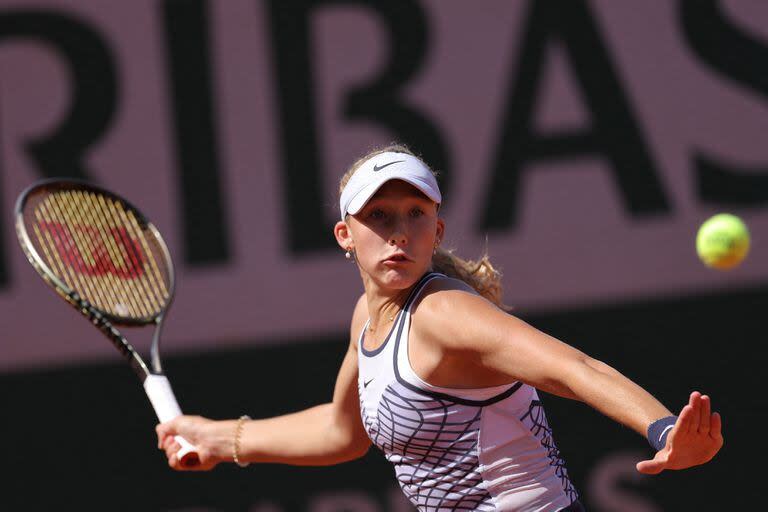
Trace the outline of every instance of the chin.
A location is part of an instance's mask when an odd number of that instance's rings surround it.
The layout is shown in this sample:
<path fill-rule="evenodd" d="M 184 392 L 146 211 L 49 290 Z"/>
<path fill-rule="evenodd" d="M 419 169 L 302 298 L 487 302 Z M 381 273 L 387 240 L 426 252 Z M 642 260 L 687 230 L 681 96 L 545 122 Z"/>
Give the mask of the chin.
<path fill-rule="evenodd" d="M 387 268 L 381 275 L 381 284 L 387 288 L 398 289 L 405 289 L 413 286 L 424 273 L 414 268 L 401 268 L 395 269 Z"/>

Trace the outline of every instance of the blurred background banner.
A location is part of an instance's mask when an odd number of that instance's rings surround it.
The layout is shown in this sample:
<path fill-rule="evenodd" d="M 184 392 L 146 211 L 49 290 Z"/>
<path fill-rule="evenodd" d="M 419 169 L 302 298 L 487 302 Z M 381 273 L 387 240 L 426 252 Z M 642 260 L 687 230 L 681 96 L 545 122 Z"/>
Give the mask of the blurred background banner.
<path fill-rule="evenodd" d="M 768 401 L 760 392 L 768 283 L 768 3 L 757 0 L 600 1 L 316 0 L 133 0 L 0 0 L 0 326 L 0 404 L 4 415 L 0 435 L 9 443 L 13 474 L 0 496 L 11 509 L 40 509 L 58 505 L 94 506 L 100 499 L 122 497 L 115 507 L 137 510 L 362 511 L 406 510 L 390 468 L 378 453 L 337 469 L 300 469 L 268 466 L 200 475 L 172 474 L 154 447 L 151 409 L 128 371 L 97 332 L 44 287 L 16 245 L 12 212 L 17 194 L 38 178 L 61 176 L 89 179 L 126 197 L 146 212 L 166 238 L 177 266 L 179 287 L 163 338 L 168 370 L 184 410 L 214 417 L 278 415 L 328 399 L 347 341 L 351 310 L 362 289 L 357 271 L 333 241 L 331 229 L 338 216 L 337 180 L 356 158 L 389 141 L 405 142 L 441 173 L 448 246 L 472 258 L 487 250 L 504 272 L 505 302 L 529 322 L 621 370 L 677 411 L 693 388 L 709 393 L 724 416 L 726 446 L 715 464 L 681 473 L 641 478 L 632 462 L 650 454 L 644 439 L 581 405 L 545 396 L 554 434 L 588 509 L 600 511 L 723 510 L 765 499 L 754 441 L 768 417 Z M 700 222 L 720 210 L 742 216 L 753 234 L 750 257 L 730 273 L 708 270 L 697 259 L 693 241 Z M 125 488 L 142 489 L 143 496 L 125 496 Z"/>

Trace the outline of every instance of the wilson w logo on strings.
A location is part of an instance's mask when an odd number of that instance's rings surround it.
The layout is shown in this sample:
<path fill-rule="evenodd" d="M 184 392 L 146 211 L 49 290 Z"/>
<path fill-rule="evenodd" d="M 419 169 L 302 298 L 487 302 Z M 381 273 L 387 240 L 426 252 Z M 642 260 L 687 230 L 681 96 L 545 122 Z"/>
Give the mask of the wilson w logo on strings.
<path fill-rule="evenodd" d="M 60 261 L 79 274 L 93 277 L 113 275 L 123 279 L 136 279 L 144 275 L 147 258 L 138 241 L 132 238 L 125 227 L 98 228 L 81 224 L 69 224 L 57 221 L 41 220 L 36 223 L 42 233 L 41 243 L 52 242 Z"/>

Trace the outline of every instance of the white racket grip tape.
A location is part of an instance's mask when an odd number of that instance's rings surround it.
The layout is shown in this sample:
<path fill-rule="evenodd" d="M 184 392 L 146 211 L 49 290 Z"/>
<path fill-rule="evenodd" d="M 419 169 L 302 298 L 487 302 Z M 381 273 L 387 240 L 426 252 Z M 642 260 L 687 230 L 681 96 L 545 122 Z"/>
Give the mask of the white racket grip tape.
<path fill-rule="evenodd" d="M 163 375 L 149 375 L 144 382 L 145 391 L 153 407 L 160 422 L 165 422 L 174 419 L 182 414 L 168 379 Z M 199 460 L 196 447 L 181 436 L 175 436 L 175 439 L 181 447 L 177 453 L 177 457 L 181 464 L 187 466 L 191 466 L 197 464 Z"/>

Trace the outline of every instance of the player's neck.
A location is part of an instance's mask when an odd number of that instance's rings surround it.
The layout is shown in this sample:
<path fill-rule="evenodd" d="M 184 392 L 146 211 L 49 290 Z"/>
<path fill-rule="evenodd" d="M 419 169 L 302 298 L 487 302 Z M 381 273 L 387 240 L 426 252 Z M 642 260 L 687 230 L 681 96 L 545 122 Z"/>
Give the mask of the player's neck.
<path fill-rule="evenodd" d="M 379 330 L 380 326 L 390 326 L 395 317 L 403 307 L 413 287 L 400 290 L 387 290 L 377 286 L 373 283 L 367 282 L 365 288 L 368 309 L 369 323 L 370 330 Z"/>

